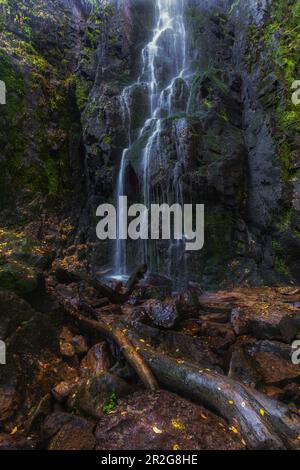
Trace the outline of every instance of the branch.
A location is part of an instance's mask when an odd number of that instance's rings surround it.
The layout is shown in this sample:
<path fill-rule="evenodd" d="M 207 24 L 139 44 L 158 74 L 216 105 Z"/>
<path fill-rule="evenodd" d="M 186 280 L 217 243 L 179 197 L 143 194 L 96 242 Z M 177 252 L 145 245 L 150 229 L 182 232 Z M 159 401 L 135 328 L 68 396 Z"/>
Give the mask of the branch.
<path fill-rule="evenodd" d="M 139 354 L 135 348 L 126 337 L 121 329 L 117 327 L 112 323 L 110 324 L 89 319 L 81 313 L 81 311 L 90 312 L 92 313 L 93 309 L 87 305 L 74 298 L 71 300 L 64 298 L 61 293 L 57 292 L 56 294 L 59 302 L 63 307 L 66 313 L 86 327 L 90 329 L 98 332 L 105 337 L 114 341 L 118 346 L 128 361 L 134 369 L 146 387 L 152 391 L 158 389 L 158 384 L 150 369 Z"/>

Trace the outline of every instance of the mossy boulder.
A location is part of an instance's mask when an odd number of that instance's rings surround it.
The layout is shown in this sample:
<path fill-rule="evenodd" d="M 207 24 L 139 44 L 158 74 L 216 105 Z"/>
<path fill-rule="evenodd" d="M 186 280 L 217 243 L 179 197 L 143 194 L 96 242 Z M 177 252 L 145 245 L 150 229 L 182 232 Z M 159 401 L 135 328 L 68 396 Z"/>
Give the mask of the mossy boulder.
<path fill-rule="evenodd" d="M 75 396 L 72 396 L 68 404 L 70 408 L 84 414 L 97 418 L 101 418 L 109 407 L 113 408 L 117 399 L 129 395 L 133 390 L 131 386 L 122 379 L 107 372 L 105 372 L 89 378 L 80 386 Z"/>
<path fill-rule="evenodd" d="M 14 260 L 10 260 L 9 262 L 5 263 L 0 266 L 0 284 L 3 289 L 10 291 L 17 292 L 22 295 L 30 294 L 37 290 L 40 284 L 39 275 L 37 271 L 33 268 L 29 266 Z"/>
<path fill-rule="evenodd" d="M 35 312 L 29 304 L 24 300 L 17 296 L 14 292 L 0 290 L 0 338 L 4 339 L 10 336 L 15 331 L 23 324 L 31 319 L 35 314 Z"/>

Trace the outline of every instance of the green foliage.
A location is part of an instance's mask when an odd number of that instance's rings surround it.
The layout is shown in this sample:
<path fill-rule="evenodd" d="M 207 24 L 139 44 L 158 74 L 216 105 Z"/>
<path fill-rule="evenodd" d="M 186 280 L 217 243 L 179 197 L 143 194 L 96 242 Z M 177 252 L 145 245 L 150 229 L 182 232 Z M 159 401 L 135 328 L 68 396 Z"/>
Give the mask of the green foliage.
<path fill-rule="evenodd" d="M 288 276 L 290 275 L 290 272 L 285 260 L 281 257 L 276 257 L 275 261 L 275 265 L 274 267 L 276 272 L 283 275 Z"/>
<path fill-rule="evenodd" d="M 299 51 L 300 47 L 300 2 L 296 0 L 277 0 L 269 5 L 270 14 L 263 29 L 255 23 L 249 26 L 247 32 L 247 43 L 246 62 L 248 66 L 249 72 L 256 71 L 258 62 L 261 66 L 260 70 L 261 90 L 265 88 L 265 92 L 260 94 L 261 105 L 268 111 L 269 123 L 277 148 L 277 156 L 281 169 L 281 179 L 284 184 L 283 193 L 288 194 L 295 177 L 295 168 L 300 152 L 300 141 L 298 137 L 300 129 L 300 106 L 293 105 L 292 98 L 292 83 L 300 78 L 300 71 Z M 274 222 L 280 231 L 291 229 L 291 223 L 292 209 L 291 204 L 284 204 L 274 215 Z M 276 259 L 275 268 L 277 272 L 287 275 L 288 271 L 284 258 L 279 246 L 275 246 L 276 242 L 273 242 L 273 248 L 278 255 Z M 270 83 L 275 85 L 269 87 Z"/>
<path fill-rule="evenodd" d="M 112 141 L 112 137 L 109 135 L 105 135 L 102 140 L 104 141 L 102 142 L 106 145 L 110 145 Z"/>
<path fill-rule="evenodd" d="M 300 130 L 300 107 L 293 104 L 291 98 L 292 91 L 291 90 L 292 83 L 300 77 L 300 64 L 299 57 L 300 35 L 300 3 L 296 0 L 278 0 L 272 4 L 272 12 L 271 17 L 265 31 L 263 39 L 263 47 L 267 50 L 271 50 L 271 59 L 274 69 L 276 75 L 281 84 L 281 90 L 276 90 L 276 108 L 273 118 L 274 129 L 276 130 L 278 139 L 281 143 L 279 146 L 279 157 L 282 164 L 283 176 L 286 182 L 290 181 L 292 176 L 290 170 L 293 165 L 293 161 L 291 157 L 291 148 L 295 144 L 300 152 L 299 141 L 295 138 Z"/>
<path fill-rule="evenodd" d="M 89 92 L 90 88 L 90 84 L 86 81 L 81 78 L 77 78 L 76 81 L 76 94 L 77 104 L 80 110 L 82 110 L 85 106 L 87 102 Z"/>
<path fill-rule="evenodd" d="M 117 397 L 115 393 L 112 393 L 110 397 L 107 400 L 103 407 L 103 413 L 106 414 L 107 414 L 114 410 L 117 405 Z"/>
<path fill-rule="evenodd" d="M 0 126 L 0 146 L 1 150 L 0 173 L 0 206 L 15 205 L 17 195 L 21 195 L 23 191 L 27 191 L 28 200 L 38 194 L 55 196 L 57 202 L 72 191 L 72 185 L 68 184 L 71 177 L 69 162 L 70 139 L 73 143 L 81 132 L 78 108 L 84 109 L 91 84 L 81 77 L 79 71 L 74 73 L 72 50 L 74 38 L 68 36 L 74 20 L 61 1 L 52 0 L 50 5 L 46 0 L 0 0 L 0 77 L 7 85 L 7 104 L 1 107 Z M 88 67 L 101 33 L 104 19 L 112 13 L 112 9 L 96 1 L 92 5 L 88 22 L 90 26 L 85 29 L 82 42 L 85 47 L 84 57 Z"/>
<path fill-rule="evenodd" d="M 229 14 L 230 16 L 239 5 L 240 3 L 240 0 L 233 0 L 233 2 L 229 10 Z"/>

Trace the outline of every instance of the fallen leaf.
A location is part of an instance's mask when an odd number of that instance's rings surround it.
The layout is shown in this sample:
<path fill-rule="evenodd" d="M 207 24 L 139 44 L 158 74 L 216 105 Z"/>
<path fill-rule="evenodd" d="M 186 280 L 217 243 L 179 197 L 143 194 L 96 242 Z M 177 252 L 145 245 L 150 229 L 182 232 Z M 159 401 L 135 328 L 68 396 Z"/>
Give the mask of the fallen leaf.
<path fill-rule="evenodd" d="M 177 450 L 181 450 L 180 446 L 178 444 L 174 444 L 172 447 L 172 450 L 176 451 Z"/>
<path fill-rule="evenodd" d="M 234 403 L 234 401 L 230 400 L 228 401 L 229 405 L 233 405 Z"/>
<path fill-rule="evenodd" d="M 209 419 L 207 418 L 209 417 L 204 414 L 205 413 L 200 413 L 200 417 L 205 420 Z"/>
<path fill-rule="evenodd" d="M 265 410 L 264 409 L 260 409 L 260 413 L 262 417 L 263 416 L 265 415 Z"/>
<path fill-rule="evenodd" d="M 17 433 L 18 429 L 18 427 L 16 427 L 11 431 L 10 435 L 15 435 Z"/>
<path fill-rule="evenodd" d="M 171 422 L 173 428 L 178 430 L 182 430 L 186 428 L 185 427 L 183 423 L 179 420 L 177 420 L 173 419 Z"/>
<path fill-rule="evenodd" d="M 162 434 L 164 432 L 155 426 L 153 428 L 154 433 L 158 434 Z"/>
<path fill-rule="evenodd" d="M 238 434 L 238 432 L 237 428 L 236 428 L 233 426 L 232 426 L 229 428 L 233 433 Z"/>

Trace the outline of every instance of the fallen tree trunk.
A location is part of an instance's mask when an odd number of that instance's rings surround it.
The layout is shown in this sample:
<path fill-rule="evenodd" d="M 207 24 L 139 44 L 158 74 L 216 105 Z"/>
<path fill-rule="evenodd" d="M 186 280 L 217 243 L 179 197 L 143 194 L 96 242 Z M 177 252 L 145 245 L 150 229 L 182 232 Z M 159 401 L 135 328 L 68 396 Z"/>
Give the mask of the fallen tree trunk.
<path fill-rule="evenodd" d="M 116 304 L 123 304 L 127 302 L 132 294 L 138 283 L 143 278 L 146 273 L 148 268 L 147 265 L 141 265 L 136 269 L 130 277 L 126 285 L 126 289 L 124 293 L 118 291 L 104 284 L 95 278 L 85 273 L 73 272 L 66 271 L 62 268 L 58 268 L 55 272 L 56 277 L 62 283 L 64 279 L 67 283 L 85 282 L 89 285 L 93 287 L 101 296 L 108 299 L 111 303 Z"/>
<path fill-rule="evenodd" d="M 81 315 L 81 311 L 88 312 L 95 316 L 95 313 L 93 309 L 87 305 L 83 304 L 79 299 L 73 298 L 72 300 L 64 298 L 61 293 L 56 293 L 58 300 L 63 307 L 66 313 L 86 327 L 98 332 L 106 338 L 114 341 L 118 346 L 124 355 L 144 384 L 145 387 L 153 391 L 158 389 L 158 384 L 150 369 L 130 342 L 125 335 L 122 330 L 112 323 L 106 323 L 99 321 L 88 319 L 85 315 Z"/>
<path fill-rule="evenodd" d="M 295 416 L 291 415 L 287 407 L 227 377 L 213 371 L 203 370 L 198 366 L 180 361 L 153 350 L 151 347 L 145 347 L 137 340 L 132 339 L 133 343 L 139 346 L 139 352 L 151 369 L 162 386 L 183 395 L 209 407 L 233 424 L 241 433 L 249 448 L 254 449 L 282 449 L 289 448 L 289 439 L 296 439 L 300 431 L 300 420 Z"/>

